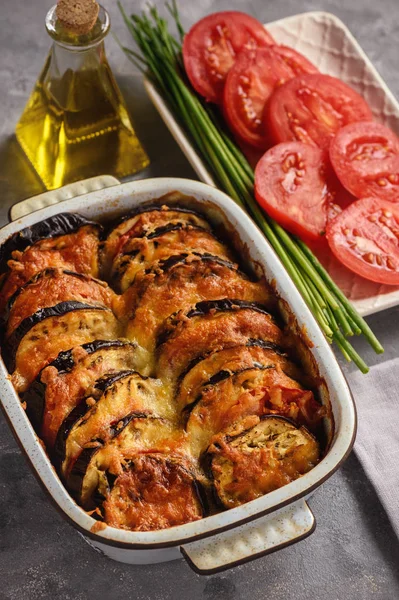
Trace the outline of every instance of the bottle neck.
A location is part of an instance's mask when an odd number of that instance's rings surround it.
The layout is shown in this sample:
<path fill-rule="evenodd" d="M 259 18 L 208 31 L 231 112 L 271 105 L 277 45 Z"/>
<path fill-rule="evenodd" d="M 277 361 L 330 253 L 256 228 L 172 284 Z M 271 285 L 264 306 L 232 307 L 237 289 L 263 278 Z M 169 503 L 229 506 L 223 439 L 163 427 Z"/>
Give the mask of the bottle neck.
<path fill-rule="evenodd" d="M 96 22 L 90 31 L 86 34 L 81 35 L 73 33 L 66 29 L 58 19 L 56 13 L 56 4 L 49 11 L 46 16 L 45 24 L 47 32 L 54 41 L 58 47 L 62 47 L 72 53 L 84 53 L 91 49 L 99 46 L 107 35 L 110 29 L 110 19 L 106 10 L 100 4 L 98 16 Z"/>
<path fill-rule="evenodd" d="M 54 41 L 50 52 L 51 62 L 51 76 L 58 79 L 63 77 L 66 71 L 78 72 L 84 70 L 93 70 L 98 69 L 100 65 L 106 61 L 104 45 L 103 40 L 100 41 L 84 49 L 82 48 L 77 52 L 61 43 Z"/>
<path fill-rule="evenodd" d="M 73 34 L 64 28 L 56 16 L 56 6 L 52 6 L 46 17 L 46 29 L 53 41 L 49 56 L 41 77 L 41 85 L 48 95 L 64 110 L 75 110 L 77 106 L 85 105 L 93 101 L 93 94 L 92 90 L 101 85 L 106 85 L 101 83 L 106 59 L 104 47 L 104 39 L 110 29 L 110 21 L 107 13 L 104 8 L 100 6 L 97 20 L 91 31 L 84 35 Z"/>

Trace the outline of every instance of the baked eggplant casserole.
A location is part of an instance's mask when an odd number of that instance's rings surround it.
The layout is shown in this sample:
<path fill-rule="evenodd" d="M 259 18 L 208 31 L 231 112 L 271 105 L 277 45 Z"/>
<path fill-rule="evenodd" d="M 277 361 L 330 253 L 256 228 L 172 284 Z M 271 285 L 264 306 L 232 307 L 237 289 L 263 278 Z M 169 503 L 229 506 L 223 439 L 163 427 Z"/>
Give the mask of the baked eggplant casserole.
<path fill-rule="evenodd" d="M 31 422 L 65 486 L 78 504 L 104 524 L 133 531 L 157 530 L 190 522 L 260 497 L 304 475 L 318 463 L 328 448 L 325 423 L 332 419 L 330 408 L 320 403 L 315 392 L 318 382 L 301 363 L 299 338 L 282 320 L 277 296 L 265 279 L 245 272 L 224 231 L 215 231 L 204 216 L 188 208 L 184 197 L 175 192 L 140 207 L 117 222 L 103 226 L 77 214 L 61 213 L 14 234 L 0 249 L 1 288 L 0 308 L 3 319 L 2 357 Z"/>

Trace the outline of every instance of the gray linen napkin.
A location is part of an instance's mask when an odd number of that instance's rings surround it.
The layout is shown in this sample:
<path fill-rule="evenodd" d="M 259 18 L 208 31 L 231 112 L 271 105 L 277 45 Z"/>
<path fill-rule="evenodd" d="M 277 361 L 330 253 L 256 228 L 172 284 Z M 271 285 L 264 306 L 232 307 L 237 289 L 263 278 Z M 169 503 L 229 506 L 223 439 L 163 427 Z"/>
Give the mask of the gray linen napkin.
<path fill-rule="evenodd" d="M 399 357 L 374 366 L 366 377 L 359 372 L 353 372 L 348 377 L 349 383 L 356 402 L 358 417 L 358 432 L 354 450 L 373 485 L 389 517 L 395 531 L 399 538 Z"/>

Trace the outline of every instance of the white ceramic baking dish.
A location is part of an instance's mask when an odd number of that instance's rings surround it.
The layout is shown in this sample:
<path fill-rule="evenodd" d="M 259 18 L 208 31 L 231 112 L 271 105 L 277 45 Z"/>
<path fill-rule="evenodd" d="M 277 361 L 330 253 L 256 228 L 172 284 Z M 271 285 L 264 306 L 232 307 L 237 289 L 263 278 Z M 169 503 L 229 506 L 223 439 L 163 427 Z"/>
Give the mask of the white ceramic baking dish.
<path fill-rule="evenodd" d="M 305 328 L 313 356 L 328 389 L 335 423 L 335 431 L 328 454 L 314 469 L 296 481 L 247 504 L 197 521 L 165 530 L 149 532 L 129 532 L 110 527 L 97 531 L 97 522 L 73 501 L 61 483 L 34 431 L 11 384 L 4 362 L 0 360 L 0 395 L 5 413 L 19 443 L 29 460 L 35 473 L 55 505 L 92 546 L 118 561 L 137 564 L 162 562 L 179 558 L 183 555 L 197 572 L 210 573 L 244 562 L 304 538 L 314 530 L 315 521 L 305 499 L 341 465 L 352 448 L 356 427 L 355 408 L 349 389 L 332 351 L 307 307 L 274 252 L 258 229 L 244 212 L 225 194 L 203 183 L 176 178 L 160 178 L 131 182 L 87 193 L 65 201 L 60 205 L 47 206 L 8 225 L 0 231 L 0 245 L 14 232 L 60 212 L 77 212 L 89 218 L 104 219 L 125 213 L 131 208 L 176 190 L 195 198 L 202 211 L 213 221 L 222 221 L 229 229 L 234 228 L 241 247 L 248 249 L 249 263 L 260 265 L 269 281 L 274 280 L 277 292 L 290 306 L 299 326 Z M 36 207 L 48 203 L 42 195 Z M 116 180 L 107 180 L 103 185 L 112 185 Z M 62 198 L 63 190 L 57 190 L 58 200 Z M 33 199 L 29 202 L 32 209 L 35 203 Z M 71 185 L 66 192 L 71 196 Z M 81 184 L 77 193 L 83 192 Z"/>

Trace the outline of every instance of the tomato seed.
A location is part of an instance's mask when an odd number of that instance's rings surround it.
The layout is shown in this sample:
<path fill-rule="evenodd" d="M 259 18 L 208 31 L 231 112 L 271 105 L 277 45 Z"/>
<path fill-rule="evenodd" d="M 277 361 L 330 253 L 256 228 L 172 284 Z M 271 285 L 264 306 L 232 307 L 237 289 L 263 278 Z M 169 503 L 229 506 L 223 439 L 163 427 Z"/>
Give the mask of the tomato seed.
<path fill-rule="evenodd" d="M 387 185 L 387 181 L 384 179 L 379 179 L 377 182 L 380 187 L 385 187 Z"/>
<path fill-rule="evenodd" d="M 382 260 L 381 256 L 377 254 L 376 257 L 376 261 L 379 266 L 382 266 Z"/>
<path fill-rule="evenodd" d="M 392 212 L 388 211 L 389 210 L 384 210 L 383 212 L 385 216 L 385 217 L 389 218 L 392 217 Z"/>
<path fill-rule="evenodd" d="M 390 257 L 388 257 L 386 263 L 388 268 L 390 268 L 392 270 L 397 270 L 395 269 L 395 265 L 394 263 Z"/>
<path fill-rule="evenodd" d="M 363 259 L 367 262 L 371 264 L 374 264 L 375 262 L 375 256 L 373 253 L 369 252 L 369 253 L 363 255 Z"/>
<path fill-rule="evenodd" d="M 291 155 L 289 155 L 285 160 L 282 166 L 283 171 L 286 173 L 290 170 L 289 169 L 293 167 L 295 162 L 295 158 Z"/>

